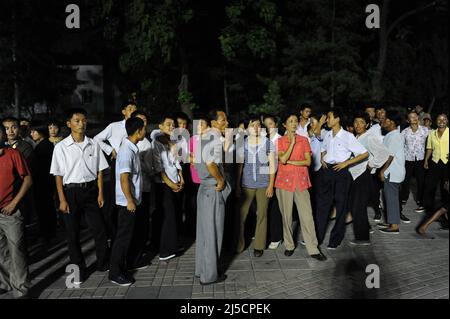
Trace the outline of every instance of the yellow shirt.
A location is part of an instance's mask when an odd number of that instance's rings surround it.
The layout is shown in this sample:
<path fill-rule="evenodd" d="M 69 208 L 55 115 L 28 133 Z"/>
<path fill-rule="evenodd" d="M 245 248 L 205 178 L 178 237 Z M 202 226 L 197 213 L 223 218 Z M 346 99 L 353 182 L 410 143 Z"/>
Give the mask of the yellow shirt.
<path fill-rule="evenodd" d="M 440 139 L 439 137 L 437 129 L 430 132 L 427 142 L 427 149 L 432 149 L 433 153 L 432 154 L 432 158 L 433 162 L 438 163 L 440 159 L 446 165 L 448 161 L 449 147 L 449 128 L 447 127 Z"/>

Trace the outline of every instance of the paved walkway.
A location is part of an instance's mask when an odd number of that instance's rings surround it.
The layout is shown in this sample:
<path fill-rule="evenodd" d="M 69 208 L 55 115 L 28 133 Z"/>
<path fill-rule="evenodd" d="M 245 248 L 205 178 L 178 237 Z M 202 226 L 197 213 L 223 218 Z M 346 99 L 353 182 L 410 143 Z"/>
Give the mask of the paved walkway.
<path fill-rule="evenodd" d="M 365 247 L 351 247 L 347 241 L 352 238 L 352 227 L 348 225 L 346 238 L 341 246 L 335 251 L 322 250 L 328 257 L 327 262 L 320 262 L 310 258 L 300 243 L 291 257 L 283 256 L 284 248 L 280 247 L 275 251 L 266 250 L 261 258 L 252 257 L 253 246 L 238 256 L 227 256 L 225 263 L 229 264 L 227 272 L 228 278 L 224 283 L 202 287 L 194 276 L 195 245 L 191 246 L 184 255 L 167 262 L 159 262 L 158 258 L 153 259 L 151 266 L 135 273 L 136 283 L 128 288 L 121 288 L 109 282 L 106 273 L 93 272 L 89 279 L 77 289 L 67 289 L 65 283 L 66 279 L 65 268 L 67 262 L 66 249 L 63 243 L 53 248 L 48 256 L 42 255 L 36 245 L 32 245 L 30 274 L 32 279 L 34 297 L 46 299 L 65 298 L 161 298 L 165 299 L 188 298 L 198 299 L 209 298 L 235 298 L 239 299 L 254 298 L 322 298 L 449 298 L 449 233 L 445 230 L 440 230 L 438 222 L 430 227 L 428 236 L 424 238 L 417 235 L 414 230 L 422 215 L 415 213 L 413 204 L 409 201 L 404 213 L 411 218 L 412 224 L 402 224 L 400 235 L 387 235 L 376 231 L 372 236 L 372 245 Z M 380 289 L 367 289 L 365 283 L 367 275 L 364 270 L 368 264 L 377 264 L 380 269 Z M 87 263 L 93 263 L 93 243 L 86 234 L 83 249 L 88 255 Z M 0 299 L 11 298 L 9 293 L 0 296 Z"/>

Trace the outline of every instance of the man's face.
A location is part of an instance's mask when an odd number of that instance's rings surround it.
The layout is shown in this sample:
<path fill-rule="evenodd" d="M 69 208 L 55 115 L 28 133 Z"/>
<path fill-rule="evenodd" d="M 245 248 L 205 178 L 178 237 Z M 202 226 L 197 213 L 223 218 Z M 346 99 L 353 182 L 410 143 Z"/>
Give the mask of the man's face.
<path fill-rule="evenodd" d="M 59 127 L 56 125 L 52 124 L 48 126 L 49 134 L 50 137 L 57 137 L 59 133 Z"/>
<path fill-rule="evenodd" d="M 164 120 L 164 122 L 159 125 L 160 130 L 165 134 L 170 135 L 171 135 L 175 128 L 175 125 L 174 120 L 168 118 Z"/>
<path fill-rule="evenodd" d="M 300 113 L 301 113 L 301 117 L 306 120 L 309 119 L 312 111 L 311 108 L 307 108 L 303 109 Z"/>
<path fill-rule="evenodd" d="M 198 129 L 198 134 L 203 134 L 203 132 L 204 132 L 208 129 L 208 125 L 207 121 L 203 120 L 199 120 L 198 122 L 197 131 Z"/>
<path fill-rule="evenodd" d="M 432 126 L 432 120 L 428 118 L 425 118 L 424 121 L 424 126 L 427 126 L 425 127 L 431 128 Z"/>
<path fill-rule="evenodd" d="M 123 117 L 124 115 L 125 120 L 130 118 L 132 113 L 137 110 L 136 105 L 131 104 L 129 105 L 125 108 L 122 111 Z"/>
<path fill-rule="evenodd" d="M 298 120 L 297 116 L 293 115 L 291 115 L 286 121 L 283 125 L 289 133 L 293 133 L 297 130 L 298 124 Z"/>
<path fill-rule="evenodd" d="M 225 129 L 228 127 L 228 123 L 226 114 L 224 112 L 220 111 L 218 112 L 217 113 L 217 120 L 212 121 L 212 126 L 217 129 L 223 133 L 225 133 Z"/>
<path fill-rule="evenodd" d="M 439 115 L 437 118 L 437 127 L 441 129 L 446 128 L 448 124 L 448 120 L 447 116 L 443 115 Z"/>
<path fill-rule="evenodd" d="M 146 132 L 146 128 L 145 125 L 142 129 L 138 130 L 138 141 L 140 141 L 144 140 Z"/>
<path fill-rule="evenodd" d="M 14 121 L 4 121 L 3 124 L 6 130 L 7 136 L 8 141 L 16 141 L 19 137 L 20 129 L 18 123 Z"/>
<path fill-rule="evenodd" d="M 361 118 L 355 118 L 354 123 L 353 121 L 353 126 L 356 133 L 356 134 L 360 135 L 366 132 L 367 127 L 367 123 L 366 123 L 365 119 Z"/>
<path fill-rule="evenodd" d="M 372 120 L 374 119 L 376 115 L 375 108 L 373 107 L 366 107 L 365 111 L 369 116 L 371 121 Z"/>
<path fill-rule="evenodd" d="M 86 115 L 75 113 L 77 114 L 73 114 L 71 118 L 67 121 L 67 126 L 71 129 L 72 133 L 83 134 L 84 134 L 87 126 L 87 120 L 85 116 Z"/>
<path fill-rule="evenodd" d="M 395 122 L 394 122 L 387 118 L 385 118 L 381 124 L 381 125 L 384 129 L 389 130 L 393 127 L 391 126 L 395 127 Z"/>
<path fill-rule="evenodd" d="M 329 128 L 333 128 L 335 125 L 339 124 L 340 120 L 334 116 L 333 112 L 328 112 L 327 117 L 327 125 Z"/>
<path fill-rule="evenodd" d="M 408 121 L 410 125 L 417 125 L 419 122 L 419 118 L 417 114 L 415 113 L 410 113 L 408 116 Z"/>
<path fill-rule="evenodd" d="M 385 109 L 378 109 L 376 112 L 376 116 L 379 121 L 382 122 L 384 121 L 386 116 L 386 112 Z"/>
<path fill-rule="evenodd" d="M 187 120 L 181 118 L 177 118 L 177 122 L 178 128 L 187 129 Z"/>

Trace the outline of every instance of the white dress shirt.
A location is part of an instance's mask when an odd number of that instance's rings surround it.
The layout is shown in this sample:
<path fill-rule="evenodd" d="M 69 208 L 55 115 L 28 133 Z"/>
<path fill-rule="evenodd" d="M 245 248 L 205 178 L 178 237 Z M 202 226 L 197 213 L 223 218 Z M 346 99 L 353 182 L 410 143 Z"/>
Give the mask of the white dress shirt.
<path fill-rule="evenodd" d="M 308 129 L 307 129 L 309 124 L 311 120 L 309 118 L 304 127 L 303 128 L 299 122 L 296 132 L 296 134 L 297 134 L 301 136 L 307 137 L 309 139 Z"/>
<path fill-rule="evenodd" d="M 110 124 L 102 131 L 95 136 L 94 139 L 96 141 L 100 144 L 101 149 L 108 155 L 110 155 L 113 149 L 117 152 L 119 150 L 123 140 L 127 137 L 127 134 L 125 124 L 126 120 L 123 120 L 118 122 L 114 122 Z M 107 141 L 111 144 L 109 145 L 104 141 Z"/>
<path fill-rule="evenodd" d="M 84 183 L 93 181 L 96 179 L 99 172 L 109 167 L 99 144 L 89 137 L 85 137 L 83 143 L 76 143 L 73 139 L 72 135 L 70 135 L 59 143 L 55 145 L 53 153 L 50 174 L 63 177 L 63 185 L 75 183 Z"/>
<path fill-rule="evenodd" d="M 410 126 L 406 128 L 401 132 L 405 140 L 405 161 L 419 161 L 424 160 L 426 144 L 429 131 L 427 127 L 419 125 L 417 130 L 414 133 Z"/>
<path fill-rule="evenodd" d="M 389 157 L 389 152 L 382 142 L 379 137 L 375 136 L 368 132 L 367 132 L 357 137 L 357 139 L 364 147 L 369 153 L 369 158 L 349 168 L 349 169 L 354 181 L 366 171 L 368 164 L 372 169 L 371 174 L 375 173 L 377 168 L 381 168 L 385 164 Z"/>
<path fill-rule="evenodd" d="M 384 175 L 387 179 L 389 175 L 389 181 L 395 183 L 402 183 L 406 175 L 405 164 L 404 141 L 404 137 L 397 129 L 388 133 L 385 137 L 383 142 L 389 151 L 389 155 L 393 156 L 394 158 L 390 165 L 386 170 Z"/>
<path fill-rule="evenodd" d="M 136 205 L 140 205 L 142 198 L 143 182 L 138 147 L 127 138 L 122 143 L 117 155 L 115 177 L 116 205 L 124 206 L 126 207 L 128 202 L 123 192 L 120 175 L 124 173 L 129 173 L 130 191 Z"/>
<path fill-rule="evenodd" d="M 356 138 L 353 134 L 348 132 L 341 128 L 335 137 L 332 130 L 326 133 L 322 146 L 322 152 L 326 152 L 326 153 L 323 159 L 325 163 L 332 164 L 336 164 L 344 162 L 352 157 L 352 153 L 355 157 L 367 152 L 367 151 Z"/>
<path fill-rule="evenodd" d="M 180 181 L 179 170 L 181 170 L 181 166 L 179 161 L 176 157 L 176 152 L 177 144 L 170 145 L 170 149 L 165 145 L 158 140 L 157 136 L 153 141 L 153 165 L 155 174 L 156 182 L 161 183 L 163 182 L 159 173 L 164 172 L 171 181 L 175 183 L 179 183 Z"/>

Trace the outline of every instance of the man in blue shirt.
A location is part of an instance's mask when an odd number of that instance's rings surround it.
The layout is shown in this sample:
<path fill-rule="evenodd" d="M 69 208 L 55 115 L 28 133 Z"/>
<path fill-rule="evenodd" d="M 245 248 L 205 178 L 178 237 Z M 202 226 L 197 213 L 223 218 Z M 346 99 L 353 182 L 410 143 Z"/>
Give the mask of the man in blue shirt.
<path fill-rule="evenodd" d="M 118 208 L 118 220 L 117 231 L 112 249 L 111 257 L 109 278 L 112 282 L 121 286 L 128 286 L 132 284 L 134 280 L 127 270 L 127 259 L 129 247 L 132 239 L 135 224 L 136 212 L 142 200 L 142 190 L 143 186 L 142 179 L 142 175 L 138 148 L 136 144 L 144 139 L 145 135 L 145 125 L 143 119 L 137 118 L 128 118 L 125 124 L 128 137 L 124 139 L 121 145 L 117 156 L 115 176 L 116 180 L 116 204 Z"/>

